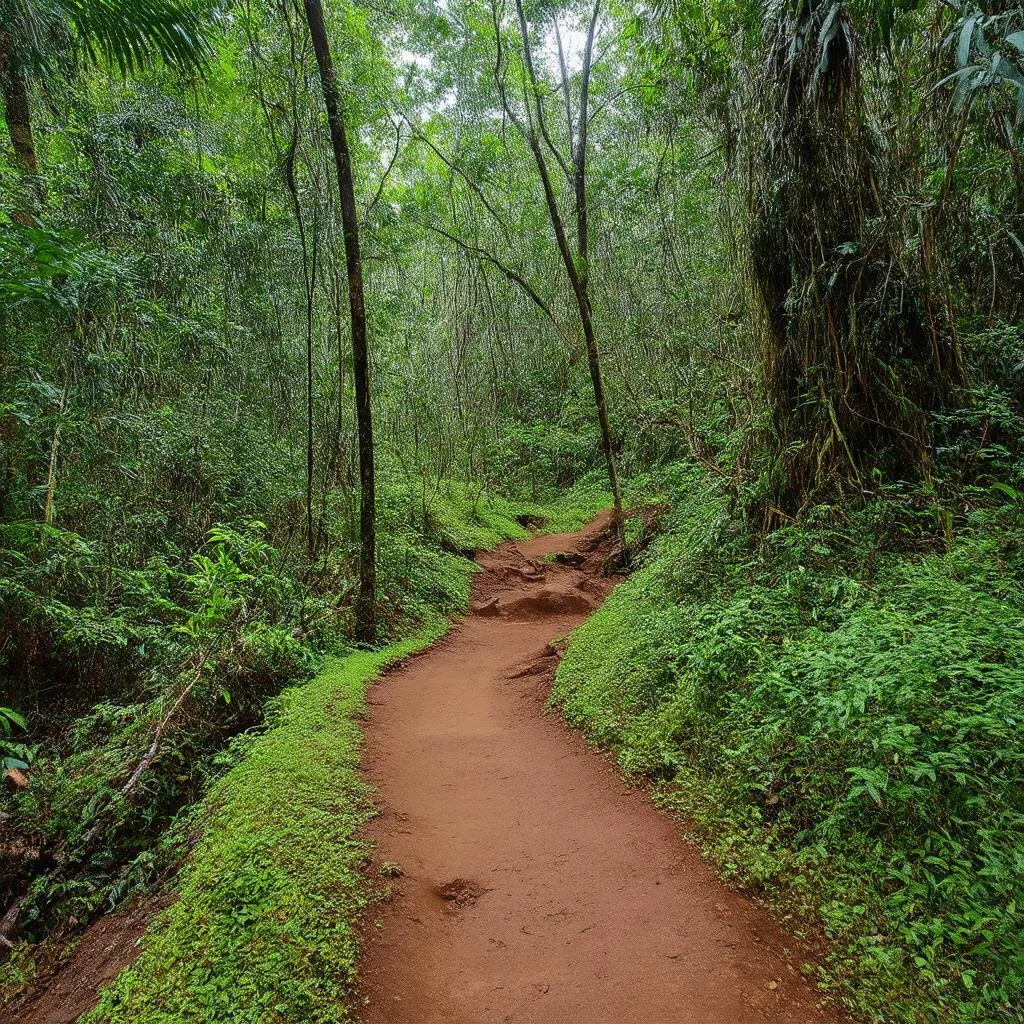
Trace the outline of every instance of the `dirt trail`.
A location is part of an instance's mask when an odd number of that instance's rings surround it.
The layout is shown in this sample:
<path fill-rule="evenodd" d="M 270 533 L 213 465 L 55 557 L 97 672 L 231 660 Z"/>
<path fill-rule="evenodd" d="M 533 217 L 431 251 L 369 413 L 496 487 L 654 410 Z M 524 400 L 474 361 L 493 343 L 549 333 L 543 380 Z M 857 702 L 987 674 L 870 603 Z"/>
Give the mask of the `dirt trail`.
<path fill-rule="evenodd" d="M 372 826 L 377 864 L 399 865 L 394 898 L 379 911 L 379 927 L 368 926 L 362 980 L 365 1024 L 541 1024 L 752 1024 L 756 1022 L 837 1022 L 839 1017 L 817 1009 L 817 995 L 783 954 L 784 938 L 759 909 L 722 886 L 694 849 L 680 840 L 678 825 L 623 783 L 608 759 L 593 751 L 556 716 L 542 714 L 554 665 L 547 643 L 578 624 L 613 586 L 600 572 L 599 522 L 580 534 L 536 538 L 481 557 L 472 613 L 439 645 L 374 686 L 367 732 L 366 772 L 378 790 L 382 813 Z M 533 568 L 543 556 L 565 551 L 573 564 L 549 563 Z"/>

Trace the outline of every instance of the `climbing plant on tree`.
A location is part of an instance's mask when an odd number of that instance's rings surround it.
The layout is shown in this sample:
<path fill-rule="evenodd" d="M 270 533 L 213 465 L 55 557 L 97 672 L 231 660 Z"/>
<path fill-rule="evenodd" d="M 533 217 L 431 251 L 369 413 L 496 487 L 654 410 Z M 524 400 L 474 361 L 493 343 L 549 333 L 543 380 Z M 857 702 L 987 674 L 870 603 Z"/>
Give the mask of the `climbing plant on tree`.
<path fill-rule="evenodd" d="M 883 202 L 885 168 L 881 142 L 870 125 L 865 108 L 860 41 L 843 0 L 798 6 L 779 2 L 768 9 L 762 60 L 754 87 L 759 100 L 750 115 L 764 131 L 751 128 L 751 176 L 749 181 L 751 269 L 766 315 L 766 385 L 772 404 L 779 462 L 778 495 L 783 508 L 794 512 L 831 485 L 863 487 L 874 468 L 899 477 L 927 474 L 931 458 L 928 413 L 938 408 L 964 378 L 958 345 L 942 304 L 933 302 L 919 273 L 904 260 Z"/>

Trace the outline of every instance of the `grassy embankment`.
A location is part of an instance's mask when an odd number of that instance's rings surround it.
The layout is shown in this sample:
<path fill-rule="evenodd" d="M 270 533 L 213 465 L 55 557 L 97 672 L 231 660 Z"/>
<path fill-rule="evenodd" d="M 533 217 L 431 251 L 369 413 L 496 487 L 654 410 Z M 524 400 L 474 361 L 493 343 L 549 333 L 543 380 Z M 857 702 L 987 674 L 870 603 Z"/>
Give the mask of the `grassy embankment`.
<path fill-rule="evenodd" d="M 572 637 L 557 676 L 552 702 L 591 738 L 614 749 L 624 769 L 652 779 L 656 798 L 678 812 L 726 875 L 749 886 L 802 927 L 827 936 L 829 952 L 820 981 L 856 1013 L 877 1021 L 993 1024 L 1024 1021 L 1024 553 L 1021 498 L 1002 488 L 976 497 L 968 511 L 951 516 L 928 495 L 898 492 L 879 497 L 855 513 L 827 506 L 755 543 L 714 479 L 678 465 L 647 486 L 646 495 L 669 503 L 660 534 L 636 571 Z"/>

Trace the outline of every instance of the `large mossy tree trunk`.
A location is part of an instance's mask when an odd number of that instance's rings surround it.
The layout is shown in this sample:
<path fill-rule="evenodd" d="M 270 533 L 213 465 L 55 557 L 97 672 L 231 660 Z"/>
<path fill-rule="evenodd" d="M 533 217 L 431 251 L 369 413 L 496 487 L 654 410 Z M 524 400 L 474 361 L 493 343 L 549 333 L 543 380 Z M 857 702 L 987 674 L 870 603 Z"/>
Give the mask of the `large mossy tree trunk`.
<path fill-rule="evenodd" d="M 370 374 L 363 278 L 353 172 L 336 75 L 326 32 L 323 10 L 320 0 L 305 0 L 305 13 L 318 65 L 337 173 L 347 271 L 350 311 L 360 477 L 360 582 L 356 605 L 356 638 L 365 643 L 373 642 L 376 630 L 375 599 L 376 580 L 375 567 L 375 479 Z"/>
<path fill-rule="evenodd" d="M 886 479 L 926 478 L 930 464 L 930 413 L 950 400 L 965 377 L 955 333 L 913 257 L 904 250 L 901 233 L 887 216 L 884 198 L 884 148 L 866 118 L 857 40 L 842 0 L 819 0 L 796 8 L 782 0 L 769 15 L 757 110 L 752 126 L 750 201 L 752 279 L 765 311 L 765 382 L 774 415 L 775 474 L 769 507 L 789 513 L 832 495 L 862 490 L 878 472 Z"/>

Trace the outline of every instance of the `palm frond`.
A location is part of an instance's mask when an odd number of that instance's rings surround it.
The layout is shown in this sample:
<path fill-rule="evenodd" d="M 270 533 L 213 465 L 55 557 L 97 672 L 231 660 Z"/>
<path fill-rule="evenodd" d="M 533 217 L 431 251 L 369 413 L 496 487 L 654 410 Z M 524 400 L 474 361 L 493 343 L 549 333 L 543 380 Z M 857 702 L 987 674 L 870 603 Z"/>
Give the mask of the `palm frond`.
<path fill-rule="evenodd" d="M 212 56 L 211 38 L 215 25 L 212 0 L 0 0 L 0 22 L 7 27 L 11 42 L 23 65 L 40 70 L 50 65 L 76 41 L 88 60 L 109 62 L 126 75 L 155 60 L 161 60 L 171 67 L 192 72 L 199 72 Z"/>
<path fill-rule="evenodd" d="M 206 64 L 212 54 L 210 39 L 212 21 L 209 10 L 183 0 L 60 0 L 90 59 L 105 59 L 114 64 L 124 73 L 132 72 L 155 58 L 179 69 L 198 71 Z"/>

